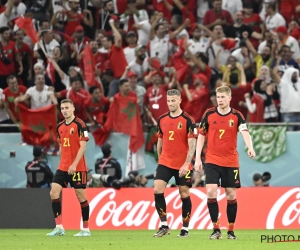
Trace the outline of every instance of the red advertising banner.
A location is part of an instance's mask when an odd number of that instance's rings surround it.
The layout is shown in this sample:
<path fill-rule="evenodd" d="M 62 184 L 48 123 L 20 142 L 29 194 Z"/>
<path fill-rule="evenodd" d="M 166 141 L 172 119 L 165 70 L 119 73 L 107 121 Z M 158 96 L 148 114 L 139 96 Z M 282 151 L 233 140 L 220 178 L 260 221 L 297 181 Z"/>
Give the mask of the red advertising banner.
<path fill-rule="evenodd" d="M 114 230 L 156 229 L 159 227 L 160 220 L 155 209 L 154 197 L 152 188 L 122 188 L 121 190 L 97 188 L 87 188 L 87 196 L 90 206 L 90 223 L 89 225 L 91 230 Z M 237 191 L 238 211 L 235 229 L 299 229 L 300 225 L 300 188 L 252 187 L 254 188 L 242 188 Z M 209 213 L 207 207 L 207 198 L 204 188 L 191 188 L 190 192 L 192 203 L 192 214 L 190 222 L 190 229 L 212 229 Z M 80 205 L 73 189 L 69 188 L 63 190 L 62 203 L 62 216 L 63 224 L 65 229 L 77 229 L 82 226 Z M 181 206 L 181 200 L 177 188 L 167 188 L 165 191 L 165 197 L 167 205 L 168 222 L 171 229 L 180 229 L 182 225 Z M 219 189 L 218 192 L 220 227 L 227 228 L 226 204 L 227 206 L 226 195 L 223 189 Z"/>

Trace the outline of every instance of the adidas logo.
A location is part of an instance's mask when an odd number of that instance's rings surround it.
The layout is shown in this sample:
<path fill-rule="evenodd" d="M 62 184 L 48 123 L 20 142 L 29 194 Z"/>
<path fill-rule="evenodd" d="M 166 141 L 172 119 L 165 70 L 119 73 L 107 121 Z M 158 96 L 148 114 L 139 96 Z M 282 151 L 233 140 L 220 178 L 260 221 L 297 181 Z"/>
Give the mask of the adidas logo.
<path fill-rule="evenodd" d="M 191 180 L 189 179 L 187 179 L 186 182 L 191 182 Z"/>
<path fill-rule="evenodd" d="M 217 122 L 215 121 L 211 124 L 217 124 Z"/>
<path fill-rule="evenodd" d="M 78 181 L 77 185 L 81 185 L 80 181 L 79 183 Z"/>
<path fill-rule="evenodd" d="M 239 184 L 239 180 L 236 180 L 235 184 Z"/>

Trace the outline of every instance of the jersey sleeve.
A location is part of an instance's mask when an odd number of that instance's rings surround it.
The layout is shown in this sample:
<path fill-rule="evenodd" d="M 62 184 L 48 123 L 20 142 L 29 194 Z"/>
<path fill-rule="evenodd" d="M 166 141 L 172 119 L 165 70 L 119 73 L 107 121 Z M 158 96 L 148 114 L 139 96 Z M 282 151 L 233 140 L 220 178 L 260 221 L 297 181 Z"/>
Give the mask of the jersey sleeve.
<path fill-rule="evenodd" d="M 158 138 L 162 138 L 163 137 L 163 133 L 161 129 L 160 122 L 161 124 L 161 120 L 159 117 L 157 124 L 157 136 Z"/>
<path fill-rule="evenodd" d="M 60 145 L 61 143 L 61 138 L 59 132 L 59 126 L 58 124 L 56 128 L 57 137 L 57 141 Z"/>
<path fill-rule="evenodd" d="M 244 117 L 240 112 L 237 112 L 238 122 L 238 130 L 239 132 L 244 131 L 248 131 L 247 125 Z"/>
<path fill-rule="evenodd" d="M 196 126 L 196 124 L 193 118 L 189 117 L 188 116 L 187 123 L 187 132 L 188 138 L 196 138 L 198 136 L 198 132 Z"/>
<path fill-rule="evenodd" d="M 87 128 L 86 124 L 82 121 L 77 123 L 78 128 L 78 132 L 79 140 L 82 141 L 88 141 L 89 139 L 89 137 Z"/>
<path fill-rule="evenodd" d="M 209 125 L 208 124 L 208 112 L 205 112 L 205 113 L 202 118 L 199 126 L 199 134 L 200 134 L 204 136 L 206 136 L 206 135 L 208 132 Z"/>

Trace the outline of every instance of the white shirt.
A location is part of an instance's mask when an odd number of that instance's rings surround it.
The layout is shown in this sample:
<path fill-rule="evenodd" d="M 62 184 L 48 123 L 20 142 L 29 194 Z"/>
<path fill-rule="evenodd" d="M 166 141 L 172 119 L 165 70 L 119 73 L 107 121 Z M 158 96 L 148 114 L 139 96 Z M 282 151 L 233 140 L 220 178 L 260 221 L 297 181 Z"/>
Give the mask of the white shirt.
<path fill-rule="evenodd" d="M 182 36 L 186 36 L 187 39 L 189 39 L 189 35 L 186 29 L 183 29 L 176 37 L 177 40 L 181 39 Z"/>
<path fill-rule="evenodd" d="M 280 95 L 280 111 L 283 113 L 300 112 L 300 83 L 299 72 L 297 69 L 293 68 L 290 68 L 286 69 L 281 79 L 280 83 L 278 87 L 278 91 Z M 298 81 L 295 85 L 298 90 L 298 91 L 295 90 L 292 83 L 291 79 L 292 75 L 296 72 L 297 73 Z"/>
<path fill-rule="evenodd" d="M 137 74 L 139 80 L 140 79 L 142 78 L 144 73 L 148 71 L 149 66 L 147 58 L 146 57 L 142 65 L 138 64 L 135 59 L 134 61 L 133 61 L 129 64 L 130 68 L 131 71 Z"/>
<path fill-rule="evenodd" d="M 214 68 L 215 68 L 214 61 L 215 63 L 215 56 L 216 56 L 218 51 L 221 49 L 221 52 L 219 56 L 219 65 L 227 65 L 227 60 L 230 55 L 230 51 L 228 50 L 224 50 L 222 46 L 221 45 L 217 45 L 214 41 L 211 46 L 214 52 L 214 57 L 211 48 L 208 49 L 209 63 L 209 67 Z"/>
<path fill-rule="evenodd" d="M 4 121 L 9 119 L 9 116 L 6 111 L 4 107 L 3 109 L 0 109 L 0 122 Z M 5 97 L 5 95 L 3 93 L 3 89 L 0 88 L 0 100 L 4 101 Z"/>
<path fill-rule="evenodd" d="M 6 16 L 4 12 L 0 14 L 0 27 L 4 27 L 8 26 L 9 19 L 10 18 Z"/>
<path fill-rule="evenodd" d="M 188 43 L 190 44 L 189 49 L 190 50 L 192 54 L 196 54 L 198 52 L 206 53 L 207 50 L 210 44 L 211 40 L 211 38 L 210 37 L 206 37 L 202 36 L 199 41 L 200 42 L 195 41 L 192 39 L 190 39 Z"/>
<path fill-rule="evenodd" d="M 143 26 L 141 28 L 137 30 L 138 38 L 138 44 L 141 45 L 147 46 L 150 40 L 150 36 L 151 24 L 150 25 L 149 20 L 145 20 L 138 23 L 138 24 Z"/>
<path fill-rule="evenodd" d="M 203 18 L 205 14 L 209 8 L 208 1 L 204 0 L 197 0 L 197 7 L 198 5 L 197 11 L 197 15 L 199 18 Z"/>
<path fill-rule="evenodd" d="M 277 1 L 275 0 L 264 0 L 264 3 L 262 5 L 262 9 L 259 15 L 260 15 L 260 16 L 263 22 L 264 21 L 266 20 L 266 9 L 265 4 L 268 3 Z"/>
<path fill-rule="evenodd" d="M 234 17 L 234 13 L 237 11 L 242 11 L 243 9 L 242 1 L 240 0 L 222 0 L 222 9 L 227 10 L 231 15 L 233 19 Z"/>
<path fill-rule="evenodd" d="M 135 51 L 136 47 L 133 48 L 127 47 L 123 49 L 127 62 L 129 65 L 132 61 L 136 60 L 136 58 Z"/>
<path fill-rule="evenodd" d="M 267 41 L 264 41 L 259 44 L 257 53 L 260 54 L 262 54 L 263 50 L 267 44 Z"/>
<path fill-rule="evenodd" d="M 268 15 L 265 21 L 265 23 L 267 30 L 273 31 L 271 30 L 273 30 L 280 26 L 286 26 L 286 22 L 282 15 L 278 13 L 277 13 L 272 16 Z"/>
<path fill-rule="evenodd" d="M 242 50 L 243 49 L 239 48 L 235 50 L 230 54 L 235 57 L 240 64 L 244 65 L 246 63 L 245 58 L 242 54 Z M 250 62 L 253 62 L 253 57 L 251 53 L 250 54 L 249 56 Z"/>
<path fill-rule="evenodd" d="M 9 16 L 9 21 L 13 20 L 20 16 L 25 14 L 27 8 L 25 4 L 21 2 L 20 2 L 18 6 L 16 7 L 14 6 L 11 13 L 10 18 Z M 7 7 L 8 4 L 4 5 Z"/>
<path fill-rule="evenodd" d="M 288 38 L 286 40 L 285 45 L 289 46 L 291 50 L 293 53 L 293 59 L 298 60 L 296 59 L 300 58 L 300 53 L 299 44 L 297 40 L 293 37 L 292 36 L 288 36 Z"/>
<path fill-rule="evenodd" d="M 53 51 L 55 47 L 60 47 L 60 44 L 54 39 L 48 44 L 43 44 L 42 40 L 40 40 L 41 45 L 44 46 L 45 51 L 50 55 L 51 58 L 53 55 Z M 34 47 L 34 51 L 37 51 L 38 49 L 38 44 L 36 43 Z M 44 61 L 40 59 L 39 59 L 38 58 L 38 62 L 42 63 L 43 65 Z"/>
<path fill-rule="evenodd" d="M 48 89 L 49 87 L 45 85 L 43 90 L 42 91 L 38 91 L 36 88 L 36 86 L 30 87 L 31 88 L 27 89 L 26 94 L 28 94 L 31 98 L 31 109 L 35 109 L 39 108 L 44 107 L 51 104 L 50 94 L 53 94 L 53 91 L 49 91 Z"/>
<path fill-rule="evenodd" d="M 150 41 L 150 56 L 151 58 L 156 57 L 159 59 L 161 64 L 165 66 L 166 65 L 168 61 L 169 49 L 169 35 L 166 35 L 163 39 L 159 39 L 156 35 L 154 39 Z"/>

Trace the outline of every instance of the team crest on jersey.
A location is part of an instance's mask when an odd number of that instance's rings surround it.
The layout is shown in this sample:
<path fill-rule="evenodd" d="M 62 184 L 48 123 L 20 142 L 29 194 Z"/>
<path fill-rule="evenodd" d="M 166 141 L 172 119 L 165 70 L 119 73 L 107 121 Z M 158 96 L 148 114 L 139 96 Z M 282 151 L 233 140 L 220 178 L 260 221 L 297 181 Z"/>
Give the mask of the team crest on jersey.
<path fill-rule="evenodd" d="M 229 127 L 233 127 L 234 125 L 234 121 L 235 120 L 231 119 L 229 121 Z"/>
<path fill-rule="evenodd" d="M 70 130 L 70 134 L 73 135 L 74 133 L 74 128 L 71 128 Z"/>
<path fill-rule="evenodd" d="M 182 122 L 179 122 L 178 125 L 177 129 L 178 127 L 178 129 L 182 129 L 182 125 L 183 127 Z"/>

